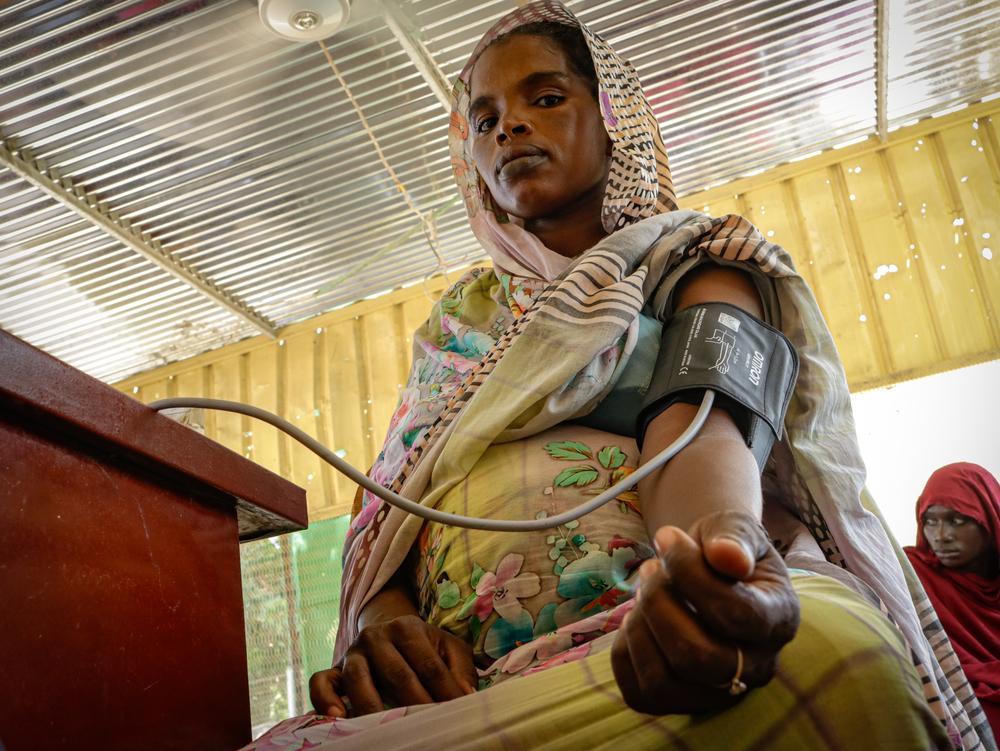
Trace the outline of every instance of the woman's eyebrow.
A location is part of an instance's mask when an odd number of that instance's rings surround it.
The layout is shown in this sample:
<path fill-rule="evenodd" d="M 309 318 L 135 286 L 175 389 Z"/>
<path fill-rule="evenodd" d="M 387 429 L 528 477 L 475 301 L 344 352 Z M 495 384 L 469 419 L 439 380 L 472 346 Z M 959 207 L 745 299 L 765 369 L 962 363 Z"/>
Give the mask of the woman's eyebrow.
<path fill-rule="evenodd" d="M 470 116 L 479 109 L 485 107 L 493 101 L 493 97 L 488 95 L 482 95 L 473 100 L 468 109 L 468 115 Z"/>
<path fill-rule="evenodd" d="M 552 71 L 536 71 L 526 76 L 517 83 L 518 88 L 525 90 L 546 83 L 552 82 L 566 85 L 571 81 L 570 76 L 561 71 L 556 70 Z M 470 116 L 479 109 L 488 105 L 493 101 L 493 96 L 486 94 L 477 97 L 473 100 L 468 109 L 468 113 Z"/>
<path fill-rule="evenodd" d="M 948 509 L 944 511 L 926 511 L 923 516 L 924 519 L 940 520 L 945 519 L 954 519 L 973 520 L 973 518 L 951 509 Z"/>
<path fill-rule="evenodd" d="M 529 74 L 518 83 L 519 88 L 525 89 L 553 81 L 564 85 L 570 83 L 570 76 L 561 71 L 540 71 Z"/>

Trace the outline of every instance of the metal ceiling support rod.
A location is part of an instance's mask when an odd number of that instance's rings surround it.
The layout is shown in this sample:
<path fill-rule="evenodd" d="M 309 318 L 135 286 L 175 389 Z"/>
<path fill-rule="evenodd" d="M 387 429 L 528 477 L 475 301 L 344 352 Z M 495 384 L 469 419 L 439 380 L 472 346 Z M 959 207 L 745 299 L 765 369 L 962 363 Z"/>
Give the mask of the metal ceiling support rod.
<path fill-rule="evenodd" d="M 270 320 L 231 294 L 200 274 L 188 264 L 164 249 L 159 241 L 133 225 L 127 218 L 122 217 L 71 179 L 60 175 L 57 167 L 49 167 L 42 158 L 34 156 L 30 147 L 21 147 L 14 138 L 4 137 L 0 132 L 0 163 L 57 201 L 158 266 L 165 271 L 236 315 L 272 338 L 276 336 L 277 326 Z"/>
<path fill-rule="evenodd" d="M 876 100 L 876 131 L 880 142 L 886 143 L 888 135 L 887 108 L 888 84 L 888 30 L 889 0 L 876 0 L 875 76 Z"/>
<path fill-rule="evenodd" d="M 443 73 L 421 39 L 417 26 L 394 0 L 375 0 L 383 11 L 382 15 L 388 27 L 447 113 L 451 113 L 451 87 Z"/>

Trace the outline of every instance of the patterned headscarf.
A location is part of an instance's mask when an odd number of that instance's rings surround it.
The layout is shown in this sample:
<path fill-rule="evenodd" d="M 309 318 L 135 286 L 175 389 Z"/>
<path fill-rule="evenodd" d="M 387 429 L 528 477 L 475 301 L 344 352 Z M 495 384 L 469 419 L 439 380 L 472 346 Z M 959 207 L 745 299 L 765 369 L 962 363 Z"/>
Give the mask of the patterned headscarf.
<path fill-rule="evenodd" d="M 499 268 L 517 275 L 552 280 L 568 267 L 570 261 L 544 247 L 537 238 L 510 222 L 505 212 L 495 203 L 475 167 L 467 117 L 470 103 L 470 81 L 473 69 L 481 54 L 499 38 L 523 25 L 544 21 L 559 23 L 579 29 L 590 49 L 598 81 L 598 99 L 604 125 L 612 144 L 611 164 L 602 207 L 602 224 L 609 234 L 631 223 L 678 208 L 666 153 L 655 115 L 644 95 L 637 75 L 631 64 L 621 59 L 603 39 L 584 25 L 561 3 L 546 0 L 526 5 L 510 13 L 494 25 L 478 44 L 455 84 L 449 132 L 449 142 L 453 171 L 466 207 L 474 233 Z"/>

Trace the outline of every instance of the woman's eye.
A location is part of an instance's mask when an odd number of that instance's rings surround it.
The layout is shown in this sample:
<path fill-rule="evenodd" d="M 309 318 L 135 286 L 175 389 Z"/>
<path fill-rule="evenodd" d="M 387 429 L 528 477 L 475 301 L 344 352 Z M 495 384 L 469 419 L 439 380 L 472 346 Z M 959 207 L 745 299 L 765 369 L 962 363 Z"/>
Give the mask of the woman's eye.
<path fill-rule="evenodd" d="M 936 526 L 938 522 L 934 519 L 926 519 L 922 522 L 925 527 Z"/>
<path fill-rule="evenodd" d="M 551 107 L 556 105 L 562 101 L 564 97 L 554 94 L 548 94 L 540 97 L 536 100 L 536 104 L 545 107 Z"/>
<path fill-rule="evenodd" d="M 954 517 L 950 520 L 952 525 L 958 526 L 964 525 L 967 521 L 967 519 L 963 517 Z"/>
<path fill-rule="evenodd" d="M 476 122 L 475 128 L 478 133 L 482 133 L 490 129 L 496 121 L 496 117 L 484 117 Z"/>

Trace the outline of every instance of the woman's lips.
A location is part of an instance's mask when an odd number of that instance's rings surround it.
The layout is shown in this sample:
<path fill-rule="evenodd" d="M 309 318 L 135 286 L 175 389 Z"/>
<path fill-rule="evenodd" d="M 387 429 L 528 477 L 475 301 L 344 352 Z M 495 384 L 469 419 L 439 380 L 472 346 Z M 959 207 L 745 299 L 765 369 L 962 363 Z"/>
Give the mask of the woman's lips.
<path fill-rule="evenodd" d="M 539 166 L 547 157 L 543 154 L 536 154 L 517 157 L 505 163 L 499 171 L 499 177 L 503 180 L 509 180 L 517 178 Z"/>

